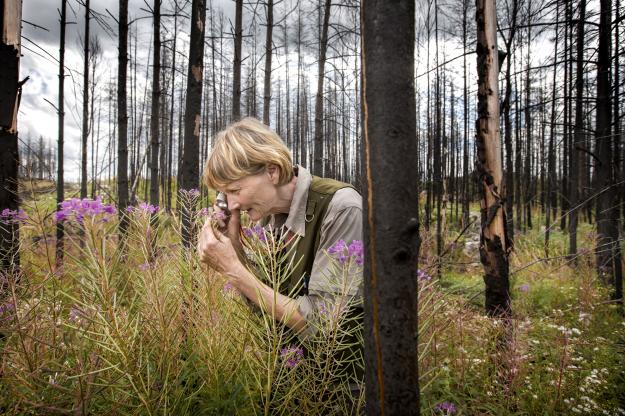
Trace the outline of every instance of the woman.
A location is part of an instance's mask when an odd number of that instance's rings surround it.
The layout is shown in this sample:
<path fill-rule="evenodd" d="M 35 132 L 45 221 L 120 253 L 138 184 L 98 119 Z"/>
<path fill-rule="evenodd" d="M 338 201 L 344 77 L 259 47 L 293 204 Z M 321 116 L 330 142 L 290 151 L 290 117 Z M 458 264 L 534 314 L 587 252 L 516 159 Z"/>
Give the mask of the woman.
<path fill-rule="evenodd" d="M 276 319 L 284 323 L 302 338 L 313 335 L 318 327 L 315 319 L 337 295 L 346 295 L 358 305 L 362 297 L 362 270 L 348 274 L 347 286 L 328 276 L 332 273 L 332 259 L 325 253 L 340 240 L 348 243 L 362 240 L 362 198 L 354 188 L 347 184 L 313 176 L 301 166 L 293 166 L 290 152 L 276 133 L 256 119 L 247 118 L 231 125 L 217 135 L 213 149 L 205 166 L 204 181 L 209 188 L 225 193 L 230 214 L 221 231 L 214 229 L 208 221 L 201 230 L 198 243 L 198 250 L 201 261 L 221 272 L 238 291 L 259 307 L 263 307 Z M 262 282 L 243 263 L 237 254 L 241 249 L 241 212 L 247 212 L 251 221 L 267 223 L 295 244 L 293 248 L 295 266 L 287 283 L 276 297 L 273 289 Z"/>

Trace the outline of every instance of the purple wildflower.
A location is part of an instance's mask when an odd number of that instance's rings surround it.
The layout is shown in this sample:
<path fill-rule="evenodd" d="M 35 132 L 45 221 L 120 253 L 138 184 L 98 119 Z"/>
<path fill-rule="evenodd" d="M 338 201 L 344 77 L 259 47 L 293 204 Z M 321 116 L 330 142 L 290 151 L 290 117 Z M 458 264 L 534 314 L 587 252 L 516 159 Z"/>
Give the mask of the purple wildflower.
<path fill-rule="evenodd" d="M 145 202 L 141 202 L 138 207 L 142 212 L 152 214 L 156 213 L 159 209 L 159 206 L 152 205 Z"/>
<path fill-rule="evenodd" d="M 235 291 L 234 287 L 231 282 L 226 282 L 223 287 L 222 292 L 225 294 L 234 293 Z"/>
<path fill-rule="evenodd" d="M 358 240 L 353 240 L 351 244 L 349 245 L 348 250 L 348 255 L 354 258 L 357 265 L 362 266 L 364 262 L 364 246 L 362 241 Z"/>
<path fill-rule="evenodd" d="M 133 206 L 127 206 L 126 208 L 126 212 L 130 213 L 134 212 L 136 208 Z"/>
<path fill-rule="evenodd" d="M 76 307 L 72 307 L 69 314 L 69 319 L 73 321 L 77 321 L 81 318 L 82 314 L 82 311 Z"/>
<path fill-rule="evenodd" d="M 209 216 L 211 214 L 209 208 L 205 208 L 207 207 L 200 209 L 197 214 L 200 216 Z"/>
<path fill-rule="evenodd" d="M 335 259 L 341 264 L 346 264 L 352 259 L 358 266 L 362 266 L 364 262 L 364 247 L 362 241 L 358 240 L 353 240 L 349 247 L 344 240 L 340 239 L 327 250 L 328 254 Z"/>
<path fill-rule="evenodd" d="M 434 409 L 435 411 L 444 415 L 451 415 L 456 413 L 456 408 L 454 404 L 449 402 L 444 402 L 437 404 Z"/>
<path fill-rule="evenodd" d="M 252 227 L 244 227 L 243 229 L 243 233 L 247 238 L 251 238 L 255 237 L 259 239 L 258 240 L 262 242 L 266 242 L 266 238 L 265 229 L 259 225 L 256 225 Z"/>
<path fill-rule="evenodd" d="M 137 267 L 142 271 L 146 271 L 150 269 L 152 267 L 151 264 L 146 262 L 146 263 L 141 264 Z"/>
<path fill-rule="evenodd" d="M 521 292 L 525 293 L 529 292 L 530 287 L 529 284 L 524 284 L 520 286 L 519 289 Z"/>
<path fill-rule="evenodd" d="M 6 207 L 0 214 L 0 223 L 7 224 L 25 222 L 28 218 L 25 212 L 21 209 L 17 210 L 12 210 Z"/>
<path fill-rule="evenodd" d="M 284 360 L 284 365 L 288 368 L 292 368 L 296 367 L 300 363 L 304 356 L 302 348 L 298 347 L 288 346 L 290 347 L 285 347 L 281 349 L 280 353 L 280 357 Z"/>
<path fill-rule="evenodd" d="M 188 190 L 182 189 L 181 188 L 180 193 L 184 196 L 189 198 L 194 199 L 200 196 L 200 192 L 198 189 L 194 188 Z"/>
<path fill-rule="evenodd" d="M 347 247 L 347 246 L 344 240 L 340 239 L 332 246 L 328 249 L 328 254 L 333 255 L 331 256 L 342 254 L 343 252 Z"/>
<path fill-rule="evenodd" d="M 8 312 L 11 311 L 15 310 L 15 306 L 13 302 L 11 301 L 9 301 L 3 304 L 0 304 L 0 316 L 3 315 Z"/>
<path fill-rule="evenodd" d="M 428 282 L 432 280 L 432 276 L 431 276 L 427 273 L 424 271 L 420 269 L 418 269 L 417 272 L 417 276 L 419 281 L 424 282 Z"/>
<path fill-rule="evenodd" d="M 8 301 L 0 305 L 0 322 L 7 321 L 10 319 L 13 314 L 12 312 L 15 311 L 15 305 L 12 301 Z"/>
<path fill-rule="evenodd" d="M 76 220 L 77 222 L 82 223 L 85 217 L 94 217 L 100 215 L 112 215 L 117 212 L 116 208 L 112 205 L 103 204 L 100 195 L 94 200 L 87 198 L 82 199 L 74 198 L 61 202 L 58 210 L 55 215 L 56 221 L 66 221 L 72 218 Z"/>

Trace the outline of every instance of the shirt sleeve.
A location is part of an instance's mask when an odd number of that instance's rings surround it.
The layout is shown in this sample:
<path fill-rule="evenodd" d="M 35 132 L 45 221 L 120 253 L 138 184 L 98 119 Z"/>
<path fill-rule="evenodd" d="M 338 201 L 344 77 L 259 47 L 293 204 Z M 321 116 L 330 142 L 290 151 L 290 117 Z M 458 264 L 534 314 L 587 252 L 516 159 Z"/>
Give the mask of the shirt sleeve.
<path fill-rule="evenodd" d="M 346 296 L 356 303 L 362 301 L 363 285 L 363 276 L 362 267 L 357 265 L 352 261 L 348 270 L 327 254 L 327 250 L 334 245 L 337 241 L 342 240 L 348 245 L 355 240 L 362 241 L 363 236 L 362 223 L 362 197 L 353 188 L 344 188 L 337 191 L 329 205 L 321 225 L 319 247 L 314 259 L 309 283 L 308 296 L 300 296 L 297 300 L 299 311 L 308 323 L 306 330 L 299 335 L 304 338 L 315 333 L 318 314 L 328 308 L 335 301 L 338 296 Z"/>

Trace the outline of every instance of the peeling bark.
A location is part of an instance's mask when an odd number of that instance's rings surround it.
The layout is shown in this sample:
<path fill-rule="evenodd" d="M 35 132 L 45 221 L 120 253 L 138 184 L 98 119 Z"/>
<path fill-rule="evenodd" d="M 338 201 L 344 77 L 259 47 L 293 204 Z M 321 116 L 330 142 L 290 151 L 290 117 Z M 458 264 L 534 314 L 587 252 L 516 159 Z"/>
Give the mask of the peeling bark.
<path fill-rule="evenodd" d="M 499 124 L 498 79 L 498 58 L 496 38 L 496 17 L 494 0 L 476 0 L 477 42 L 478 94 L 478 118 L 476 122 L 476 145 L 477 151 L 476 170 L 481 190 L 481 218 L 480 259 L 484 267 L 485 295 L 485 309 L 490 316 L 509 316 L 511 312 L 510 305 L 508 252 L 511 245 L 507 237 L 504 202 L 500 193 L 503 178 L 501 154 L 501 142 Z"/>

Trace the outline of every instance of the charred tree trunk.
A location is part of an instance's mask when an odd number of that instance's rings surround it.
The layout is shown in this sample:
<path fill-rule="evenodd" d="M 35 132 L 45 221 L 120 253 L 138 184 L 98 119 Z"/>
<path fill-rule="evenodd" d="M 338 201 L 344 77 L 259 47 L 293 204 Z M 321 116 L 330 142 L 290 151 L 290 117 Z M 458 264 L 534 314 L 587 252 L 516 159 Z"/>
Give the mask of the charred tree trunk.
<path fill-rule="evenodd" d="M 586 0 L 579 0 L 579 18 L 577 26 L 577 45 L 576 49 L 577 57 L 575 86 L 576 90 L 575 109 L 575 123 L 574 142 L 570 149 L 570 165 L 571 169 L 570 180 L 570 194 L 569 199 L 571 206 L 569 221 L 569 254 L 573 259 L 577 252 L 577 231 L 579 207 L 579 173 L 580 165 L 579 161 L 580 155 L 576 148 L 581 147 L 584 142 L 583 119 L 583 94 L 584 84 L 583 75 L 584 34 L 585 30 L 584 26 L 585 16 Z"/>
<path fill-rule="evenodd" d="M 232 121 L 238 121 L 241 116 L 240 110 L 241 100 L 241 66 L 242 62 L 241 60 L 242 38 L 242 18 L 243 0 L 236 0 L 235 21 L 234 48 L 233 77 L 233 90 L 232 113 Z"/>
<path fill-rule="evenodd" d="M 66 15 L 66 0 L 62 0 L 61 5 L 61 9 L 59 57 L 59 74 L 58 105 L 58 130 L 57 153 L 57 180 L 56 195 L 57 209 L 60 209 L 60 205 L 64 198 L 64 97 L 65 61 L 65 47 Z M 55 261 L 57 268 L 61 266 L 63 262 L 64 252 L 64 225 L 62 221 L 56 221 L 56 240 Z"/>
<path fill-rule="evenodd" d="M 323 94 L 324 88 L 325 70 L 328 36 L 328 32 L 331 4 L 331 0 L 325 0 L 324 15 L 322 29 L 320 36 L 320 44 L 318 64 L 318 73 L 317 88 L 315 106 L 315 120 L 314 143 L 314 158 L 313 171 L 314 175 L 323 176 L 324 139 L 323 135 L 324 119 L 324 98 Z"/>
<path fill-rule="evenodd" d="M 206 9 L 204 0 L 192 0 L 191 31 L 189 50 L 189 60 L 185 115 L 185 129 L 182 168 L 182 190 L 198 189 L 199 185 L 199 147 L 202 103 L 204 38 L 204 33 Z M 182 226 L 182 238 L 184 246 L 188 248 L 193 245 L 192 237 L 195 233 L 192 228 L 192 213 L 196 207 L 183 205 Z"/>
<path fill-rule="evenodd" d="M 508 252 L 510 244 L 506 234 L 504 202 L 500 194 L 502 183 L 501 143 L 499 125 L 498 78 L 498 61 L 496 31 L 496 16 L 494 0 L 476 0 L 477 37 L 478 99 L 478 118 L 476 122 L 476 138 L 477 156 L 476 167 L 481 187 L 481 230 L 480 257 L 485 270 L 485 305 L 487 313 L 491 316 L 510 316 L 511 312 L 509 288 L 509 275 Z"/>
<path fill-rule="evenodd" d="M 546 198 L 545 223 L 545 239 L 544 243 L 545 257 L 549 258 L 549 243 L 551 227 L 551 222 L 552 210 L 556 211 L 555 194 L 555 180 L 556 176 L 555 161 L 555 135 L 556 105 L 557 60 L 559 25 L 557 22 L 555 28 L 554 55 L 554 62 L 552 86 L 550 125 L 550 132 L 548 142 L 547 169 Z M 559 4 L 557 1 L 556 6 L 556 23 L 559 18 Z"/>
<path fill-rule="evenodd" d="M 80 198 L 87 198 L 87 147 L 89 132 L 89 49 L 90 37 L 89 33 L 90 9 L 90 0 L 85 0 L 85 18 L 84 53 L 83 80 L 83 94 L 82 129 L 81 162 L 81 175 Z"/>
<path fill-rule="evenodd" d="M 419 243 L 417 177 L 416 169 L 404 169 L 415 165 L 416 145 L 416 113 L 414 77 L 415 2 L 407 0 L 393 2 L 368 0 L 363 2 L 361 23 L 363 40 L 362 62 L 363 120 L 363 174 L 366 179 L 363 198 L 366 258 L 365 269 L 365 351 L 366 413 L 370 415 L 419 415 L 419 398 L 417 336 L 417 296 L 416 277 Z M 388 199 L 403 195 L 401 204 L 388 204 Z"/>
<path fill-rule="evenodd" d="M 463 121 L 463 168 L 462 191 L 463 197 L 462 222 L 463 226 L 467 226 L 469 222 L 470 209 L 469 205 L 470 201 L 469 194 L 469 166 L 468 134 L 469 124 L 468 111 L 469 107 L 468 98 L 467 52 L 468 24 L 468 16 L 469 0 L 463 0 L 463 18 L 462 22 L 463 52 L 463 104 L 464 108 Z"/>
<path fill-rule="evenodd" d="M 118 76 L 117 99 L 118 135 L 117 158 L 117 176 L 118 206 L 120 218 L 119 227 L 121 236 L 125 235 L 128 224 L 128 219 L 125 214 L 129 201 L 128 172 L 128 146 L 127 142 L 128 130 L 127 87 L 128 45 L 127 46 L 128 28 L 128 0 L 119 0 L 119 25 Z"/>
<path fill-rule="evenodd" d="M 271 92 L 271 83 L 272 61 L 273 49 L 272 45 L 273 21 L 273 0 L 267 0 L 266 9 L 267 7 L 267 21 L 266 34 L 265 57 L 264 80 L 263 111 L 263 123 L 270 126 L 270 114 Z"/>
<path fill-rule="evenodd" d="M 0 98 L 0 210 L 8 209 L 12 211 L 17 211 L 19 207 L 18 184 L 18 171 L 19 161 L 17 119 L 22 84 L 19 80 L 19 70 L 21 27 L 21 0 L 5 0 L 0 7 L 1 18 L 0 23 L 0 73 L 0 83 L 3 87 Z M 8 274 L 19 270 L 19 223 L 15 221 L 8 221 L 0 227 L 0 272 Z M 0 286 L 0 301 L 3 301 L 6 283 L 2 282 Z"/>
<path fill-rule="evenodd" d="M 602 281 L 622 289 L 622 271 L 621 256 L 618 237 L 618 225 L 617 218 L 618 210 L 615 188 L 615 171 L 612 163 L 613 139 L 611 134 L 612 112 L 610 73 L 611 17 L 611 0 L 600 0 L 599 40 L 597 70 L 597 83 L 596 148 L 595 152 L 597 159 L 595 188 L 598 194 L 597 203 L 597 229 L 598 237 L 596 251 L 598 274 Z M 622 300 L 622 294 L 615 290 L 614 297 Z"/>
<path fill-rule="evenodd" d="M 160 36 L 161 14 L 160 12 L 161 0 L 154 0 L 153 13 L 153 64 L 152 83 L 151 106 L 150 131 L 150 190 L 149 197 L 151 205 L 159 205 L 159 154 L 160 138 L 159 134 L 160 112 L 161 90 L 160 82 L 161 62 L 161 43 Z"/>

